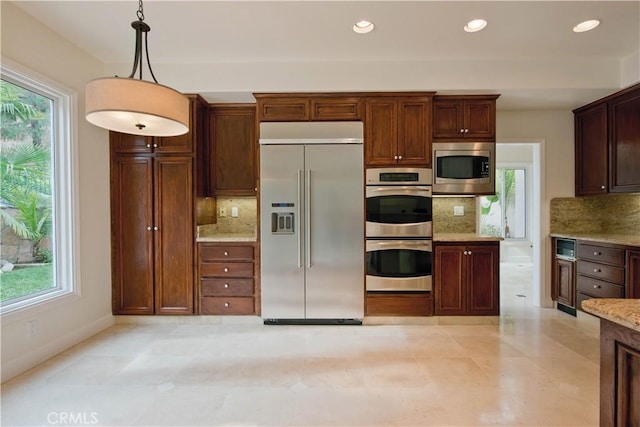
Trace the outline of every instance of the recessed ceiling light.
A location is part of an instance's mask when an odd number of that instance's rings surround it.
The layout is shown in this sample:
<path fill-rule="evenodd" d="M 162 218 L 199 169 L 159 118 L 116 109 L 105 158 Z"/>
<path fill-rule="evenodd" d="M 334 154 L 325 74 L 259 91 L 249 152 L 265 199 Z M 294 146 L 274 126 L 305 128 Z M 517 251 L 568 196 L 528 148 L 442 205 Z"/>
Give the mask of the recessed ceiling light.
<path fill-rule="evenodd" d="M 573 31 L 578 33 L 580 32 L 584 32 L 589 31 L 597 27 L 600 23 L 600 22 L 601 21 L 593 19 L 595 20 L 587 20 L 580 23 L 576 25 L 573 29 Z"/>
<path fill-rule="evenodd" d="M 487 26 L 487 21 L 483 19 L 475 19 L 471 21 L 470 21 L 464 26 L 464 30 L 467 32 L 475 32 L 479 31 L 483 29 Z"/>
<path fill-rule="evenodd" d="M 353 31 L 359 34 L 365 34 L 371 32 L 374 28 L 374 24 L 369 21 L 364 20 L 357 22 L 353 27 Z"/>

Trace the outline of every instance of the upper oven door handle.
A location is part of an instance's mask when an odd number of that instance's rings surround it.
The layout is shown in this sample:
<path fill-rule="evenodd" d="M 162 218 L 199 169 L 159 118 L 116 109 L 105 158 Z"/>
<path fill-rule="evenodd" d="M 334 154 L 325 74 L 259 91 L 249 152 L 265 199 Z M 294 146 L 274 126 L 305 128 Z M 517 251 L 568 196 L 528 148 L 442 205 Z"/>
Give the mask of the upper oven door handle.
<path fill-rule="evenodd" d="M 382 250 L 391 250 L 395 249 L 404 250 L 414 250 L 428 252 L 432 252 L 432 240 L 366 240 L 366 251 L 370 252 Z"/>
<path fill-rule="evenodd" d="M 431 186 L 366 186 L 366 198 L 372 197 L 391 196 L 404 195 L 409 196 L 428 197 L 432 197 L 432 190 Z"/>

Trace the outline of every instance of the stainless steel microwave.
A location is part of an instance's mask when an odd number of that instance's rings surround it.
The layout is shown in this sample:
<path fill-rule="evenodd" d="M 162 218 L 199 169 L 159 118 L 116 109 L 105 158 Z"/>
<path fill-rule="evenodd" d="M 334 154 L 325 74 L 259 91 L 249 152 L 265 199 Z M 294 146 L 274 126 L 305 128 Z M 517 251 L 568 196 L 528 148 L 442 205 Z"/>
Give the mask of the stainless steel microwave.
<path fill-rule="evenodd" d="M 433 170 L 434 176 L 432 188 L 434 194 L 470 195 L 495 194 L 495 143 L 487 142 L 448 142 L 446 143 L 433 143 Z"/>

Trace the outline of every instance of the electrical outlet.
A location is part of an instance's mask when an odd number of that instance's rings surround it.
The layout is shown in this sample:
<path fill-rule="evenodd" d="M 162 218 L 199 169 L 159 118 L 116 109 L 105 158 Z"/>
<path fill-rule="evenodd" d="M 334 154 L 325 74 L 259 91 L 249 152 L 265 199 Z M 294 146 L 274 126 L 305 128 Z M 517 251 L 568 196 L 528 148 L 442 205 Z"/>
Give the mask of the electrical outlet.
<path fill-rule="evenodd" d="M 464 216 L 464 206 L 454 206 L 454 216 Z"/>
<path fill-rule="evenodd" d="M 37 333 L 37 320 L 31 320 L 27 322 L 28 330 L 27 332 L 29 337 L 32 337 L 36 335 Z"/>
<path fill-rule="evenodd" d="M 227 216 L 227 212 L 225 207 L 220 207 L 219 210 L 219 217 L 225 217 Z"/>
<path fill-rule="evenodd" d="M 238 209 L 238 207 L 232 207 L 231 210 L 231 216 L 235 218 L 237 218 L 239 214 Z"/>

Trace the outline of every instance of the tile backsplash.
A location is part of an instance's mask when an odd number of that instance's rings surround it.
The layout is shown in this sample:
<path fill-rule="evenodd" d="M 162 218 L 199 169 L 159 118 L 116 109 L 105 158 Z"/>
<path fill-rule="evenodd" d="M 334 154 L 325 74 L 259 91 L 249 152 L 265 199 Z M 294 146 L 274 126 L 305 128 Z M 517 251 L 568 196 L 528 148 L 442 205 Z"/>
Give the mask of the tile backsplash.
<path fill-rule="evenodd" d="M 202 212 L 198 212 L 199 216 L 207 219 L 214 223 L 214 225 L 209 224 L 208 227 L 212 232 L 224 234 L 230 233 L 245 234 L 251 234 L 256 232 L 257 226 L 257 197 L 237 197 L 218 197 L 214 199 L 215 203 L 208 202 L 204 199 L 198 200 Z M 238 217 L 232 217 L 232 208 L 237 208 L 238 212 Z M 225 212 L 225 216 L 221 216 L 221 210 Z M 204 225 L 205 221 L 200 223 Z"/>
<path fill-rule="evenodd" d="M 550 201 L 550 214 L 551 218 L 550 229 L 551 233 L 576 233 L 587 234 L 591 233 L 618 234 L 640 236 L 640 195 L 634 194 L 612 194 L 600 196 L 568 198 L 555 198 Z"/>
<path fill-rule="evenodd" d="M 433 233 L 476 233 L 476 197 L 433 197 Z M 465 214 L 461 216 L 454 216 L 454 206 L 462 206 Z"/>

